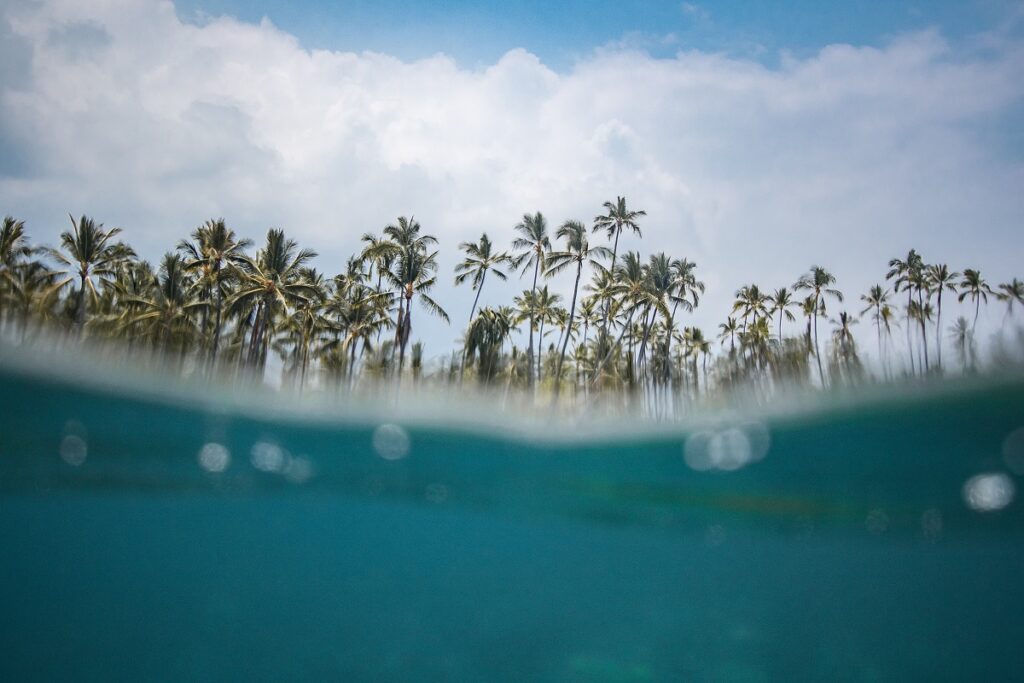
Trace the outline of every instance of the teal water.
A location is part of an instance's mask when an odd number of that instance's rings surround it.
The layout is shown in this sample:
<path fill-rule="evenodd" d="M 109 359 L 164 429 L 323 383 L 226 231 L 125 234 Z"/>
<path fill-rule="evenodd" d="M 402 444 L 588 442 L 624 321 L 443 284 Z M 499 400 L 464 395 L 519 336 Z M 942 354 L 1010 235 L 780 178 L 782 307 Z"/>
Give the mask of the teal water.
<path fill-rule="evenodd" d="M 1024 384 L 1012 381 L 746 423 L 723 423 L 697 438 L 684 429 L 545 442 L 532 433 L 491 437 L 441 424 L 278 420 L 4 370 L 0 375 L 0 672 L 1 680 L 121 680 L 580 681 L 1022 680 L 1024 673 L 1024 508 L 1018 496 L 1024 439 Z M 726 429 L 734 429 L 710 448 L 721 467 L 704 470 L 698 449 Z M 720 459 L 740 447 L 740 460 Z"/>

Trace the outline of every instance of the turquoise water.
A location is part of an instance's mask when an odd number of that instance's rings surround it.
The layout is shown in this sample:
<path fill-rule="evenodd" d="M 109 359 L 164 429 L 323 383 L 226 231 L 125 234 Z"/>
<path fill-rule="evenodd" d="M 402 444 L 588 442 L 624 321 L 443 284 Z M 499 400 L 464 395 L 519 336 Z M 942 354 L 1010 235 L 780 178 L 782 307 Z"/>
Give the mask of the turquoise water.
<path fill-rule="evenodd" d="M 540 442 L 534 422 L 522 439 L 385 419 L 346 424 L 261 418 L 252 413 L 172 402 L 7 370 L 0 374 L 0 680 L 263 680 L 328 679 L 353 681 L 1006 680 L 1024 679 L 1024 507 L 1016 494 L 1024 451 L 1024 384 L 1013 381 L 759 421 L 723 422 L 696 436 L 686 430 Z"/>

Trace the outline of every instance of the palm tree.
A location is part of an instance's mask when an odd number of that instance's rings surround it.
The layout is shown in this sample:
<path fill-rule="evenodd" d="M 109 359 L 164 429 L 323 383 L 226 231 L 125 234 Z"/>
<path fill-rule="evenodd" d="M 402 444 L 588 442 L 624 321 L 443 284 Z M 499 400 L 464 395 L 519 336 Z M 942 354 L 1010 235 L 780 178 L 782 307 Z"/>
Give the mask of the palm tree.
<path fill-rule="evenodd" d="M 508 277 L 496 267 L 510 260 L 506 252 L 494 253 L 492 244 L 486 233 L 483 233 L 478 243 L 462 242 L 459 246 L 466 254 L 466 258 L 454 268 L 456 272 L 455 284 L 459 285 L 471 278 L 472 289 L 477 291 L 469 318 L 472 321 L 488 271 L 493 272 L 495 276 L 504 281 Z"/>
<path fill-rule="evenodd" d="M 25 241 L 24 222 L 15 219 L 11 216 L 5 216 L 0 227 L 0 326 L 4 321 L 4 301 L 9 295 L 9 291 L 16 287 L 16 270 L 23 258 L 31 254 L 32 250 Z"/>
<path fill-rule="evenodd" d="M 579 221 L 571 220 L 565 222 L 556 233 L 556 238 L 565 240 L 565 250 L 551 253 L 548 257 L 549 266 L 545 273 L 545 277 L 550 277 L 560 272 L 572 264 L 576 264 L 576 271 L 572 299 L 566 326 L 567 332 L 564 336 L 555 372 L 555 400 L 557 401 L 561 380 L 561 370 L 570 336 L 568 332 L 572 327 L 576 309 L 576 303 L 583 266 L 587 262 L 597 264 L 597 260 L 611 256 L 611 251 L 604 247 L 589 245 L 586 227 Z"/>
<path fill-rule="evenodd" d="M 666 326 L 663 373 L 666 379 L 671 379 L 671 342 L 673 337 L 672 332 L 675 326 L 675 316 L 678 308 L 681 304 L 685 310 L 691 312 L 698 306 L 700 297 L 706 291 L 704 282 L 696 279 L 695 271 L 697 264 L 684 258 L 671 261 L 671 282 L 669 292 L 669 296 L 673 304 Z"/>
<path fill-rule="evenodd" d="M 848 373 L 859 364 L 857 356 L 855 340 L 852 333 L 851 326 L 857 323 L 856 319 L 849 315 L 846 311 L 842 311 L 837 319 L 833 320 L 834 329 L 833 333 L 834 351 L 842 369 Z"/>
<path fill-rule="evenodd" d="M 176 335 L 183 350 L 196 326 L 190 315 L 192 311 L 205 308 L 208 304 L 190 296 L 190 287 L 184 262 L 180 255 L 168 252 L 162 259 L 158 274 L 154 278 L 151 289 L 152 294 L 148 297 L 126 297 L 125 301 L 136 306 L 139 312 L 126 321 L 130 324 L 143 326 L 144 334 L 152 340 L 154 345 L 166 352 L 170 350 L 172 342 Z"/>
<path fill-rule="evenodd" d="M 583 326 L 583 339 L 579 346 L 586 347 L 588 339 L 589 328 L 594 325 L 599 321 L 597 307 L 598 302 L 596 297 L 590 296 L 582 299 L 580 303 L 579 315 L 579 319 Z"/>
<path fill-rule="evenodd" d="M 595 233 L 603 230 L 608 238 L 613 240 L 612 258 L 609 270 L 615 271 L 617 263 L 617 250 L 619 238 L 624 228 L 629 228 L 638 236 L 643 236 L 636 219 L 646 216 L 646 212 L 642 210 L 628 210 L 626 202 L 626 198 L 622 196 L 617 196 L 615 203 L 608 201 L 603 204 L 607 214 L 595 216 L 593 229 Z M 606 302 L 601 332 L 602 336 L 606 335 L 610 307 L 609 302 Z"/>
<path fill-rule="evenodd" d="M 882 342 L 881 327 L 883 322 L 882 309 L 887 305 L 889 294 L 889 290 L 878 284 L 874 284 L 869 290 L 867 294 L 861 295 L 860 299 L 865 302 L 866 306 L 860 313 L 861 317 L 870 310 L 874 310 L 873 318 L 876 326 L 879 356 L 879 360 L 884 370 L 884 362 L 882 348 Z"/>
<path fill-rule="evenodd" d="M 1001 300 L 1007 302 L 1007 315 L 1012 315 L 1014 305 L 1019 304 L 1024 305 L 1024 283 L 1017 278 L 1013 278 L 1012 282 L 999 284 L 997 288 L 998 292 L 997 297 Z"/>
<path fill-rule="evenodd" d="M 102 225 L 83 215 L 77 222 L 70 214 L 73 230 L 60 233 L 62 251 L 54 249 L 48 250 L 50 255 L 68 269 L 54 272 L 60 278 L 54 286 L 57 290 L 62 289 L 77 277 L 79 285 L 75 310 L 75 326 L 80 335 L 85 323 L 87 290 L 94 301 L 97 297 L 96 281 L 107 285 L 115 276 L 118 263 L 135 254 L 123 245 L 110 244 L 110 240 L 122 231 L 118 227 L 104 230 Z"/>
<path fill-rule="evenodd" d="M 962 278 L 959 284 L 961 292 L 957 300 L 962 303 L 969 295 L 975 305 L 975 312 L 971 328 L 972 335 L 976 326 L 977 319 L 980 309 L 980 304 L 982 300 L 987 304 L 989 294 L 993 294 L 993 291 L 981 275 L 979 270 L 969 268 L 964 270 Z"/>
<path fill-rule="evenodd" d="M 288 307 L 304 303 L 315 293 L 315 289 L 301 277 L 303 265 L 317 255 L 313 250 L 299 249 L 296 241 L 286 238 L 281 229 L 270 229 L 267 234 L 265 246 L 259 250 L 254 258 L 239 255 L 239 264 L 236 269 L 241 280 L 240 288 L 228 302 L 229 309 L 236 311 L 248 311 L 253 319 L 247 361 L 262 372 L 264 367 L 272 329 L 278 316 L 287 311 Z"/>
<path fill-rule="evenodd" d="M 954 348 L 961 363 L 962 373 L 966 373 L 975 366 L 976 354 L 972 328 L 968 324 L 964 317 L 960 315 L 950 329 L 950 336 L 953 340 Z"/>
<path fill-rule="evenodd" d="M 942 349 L 941 326 L 942 302 L 943 289 L 956 293 L 955 279 L 961 275 L 957 272 L 951 272 L 946 264 L 934 264 L 928 266 L 926 272 L 926 279 L 929 289 L 937 293 L 936 325 L 937 365 L 940 372 L 942 367 L 941 354 Z"/>
<path fill-rule="evenodd" d="M 480 383 L 488 383 L 494 378 L 498 371 L 502 346 L 513 329 L 513 310 L 506 307 L 496 309 L 484 307 L 471 323 L 467 331 L 466 348 L 466 355 L 470 360 L 477 357 L 477 378 Z"/>
<path fill-rule="evenodd" d="M 604 367 L 616 352 L 626 334 L 632 332 L 633 319 L 637 310 L 643 308 L 643 317 L 648 313 L 651 302 L 647 269 L 643 265 L 639 253 L 630 251 L 625 254 L 622 262 L 617 266 L 614 274 L 615 284 L 609 290 L 613 297 L 619 297 L 616 309 L 624 312 L 626 316 L 618 338 L 609 348 L 599 363 L 595 366 L 593 382 L 597 382 Z M 628 360 L 632 364 L 632 345 L 635 335 L 630 337 Z M 613 302 L 615 298 L 609 298 L 608 302 Z M 602 339 L 606 336 L 601 334 Z"/>
<path fill-rule="evenodd" d="M 198 270 L 200 275 L 196 283 L 207 297 L 212 293 L 213 298 L 214 326 L 212 337 L 210 342 L 209 361 L 211 365 L 216 361 L 222 328 L 222 318 L 224 295 L 228 280 L 235 273 L 231 266 L 241 266 L 245 251 L 252 244 L 251 240 L 238 238 L 233 230 L 227 227 L 223 218 L 208 221 L 192 232 L 192 242 L 182 240 L 177 247 L 187 256 L 184 266 L 186 270 L 193 271 Z M 204 334 L 206 316 L 204 308 Z"/>
<path fill-rule="evenodd" d="M 512 247 L 520 252 L 512 258 L 511 262 L 514 269 L 522 269 L 523 275 L 531 268 L 534 270 L 531 291 L 535 296 L 537 288 L 537 278 L 542 269 L 546 269 L 546 258 L 551 249 L 550 240 L 547 233 L 547 224 L 543 215 L 539 212 L 533 215 L 524 214 L 522 221 L 513 228 L 521 235 L 513 240 Z M 530 320 L 529 343 L 527 359 L 530 370 L 528 375 L 530 384 L 534 380 L 534 331 L 537 322 L 531 315 Z M 536 371 L 539 372 L 539 364 Z"/>
<path fill-rule="evenodd" d="M 923 258 L 912 248 L 904 261 L 896 257 L 889 261 L 890 269 L 886 275 L 886 280 L 895 279 L 893 292 L 898 293 L 902 290 L 907 292 L 907 307 L 908 321 L 910 317 L 910 306 L 912 299 L 914 283 L 920 279 L 920 274 L 924 267 Z M 907 325 L 907 333 L 908 355 L 911 373 L 914 374 L 913 346 L 911 335 L 911 326 Z"/>
<path fill-rule="evenodd" d="M 421 234 L 421 226 L 415 219 L 400 216 L 395 223 L 385 227 L 384 233 L 397 247 L 391 269 L 384 275 L 398 291 L 399 302 L 395 344 L 399 352 L 399 377 L 404 366 L 405 350 L 411 334 L 412 326 L 411 304 L 414 297 L 431 313 L 440 317 L 446 322 L 451 322 L 445 310 L 427 294 L 436 285 L 437 251 L 429 252 L 428 247 L 437 244 L 437 239 L 431 235 Z"/>
<path fill-rule="evenodd" d="M 730 359 L 735 355 L 735 339 L 741 330 L 739 323 L 734 317 L 727 317 L 725 322 L 719 324 L 719 333 L 718 338 L 723 346 L 727 339 L 730 344 Z"/>
<path fill-rule="evenodd" d="M 296 361 L 299 367 L 299 390 L 304 389 L 312 344 L 322 338 L 332 327 L 330 320 L 324 315 L 324 307 L 328 294 L 328 282 L 315 268 L 300 268 L 299 278 L 310 287 L 303 300 L 298 303 L 289 319 L 288 324 L 295 333 Z"/>
<path fill-rule="evenodd" d="M 346 360 L 345 365 L 350 381 L 354 377 L 357 349 L 364 353 L 373 349 L 373 339 L 378 338 L 381 332 L 394 324 L 390 316 L 392 296 L 389 292 L 383 292 L 343 277 L 340 284 L 336 277 L 330 297 L 325 306 L 327 315 L 332 317 L 336 334 L 333 338 L 324 342 L 317 353 L 322 356 L 326 356 L 338 350 Z"/>
<path fill-rule="evenodd" d="M 392 263 L 400 251 L 398 244 L 387 237 L 378 237 L 370 233 L 364 233 L 361 238 L 365 245 L 357 258 L 358 263 L 370 265 L 366 276 L 372 279 L 374 267 L 377 273 L 376 291 L 380 292 L 384 274 L 390 269 Z M 399 220 L 399 225 L 408 220 L 401 216 Z"/>
<path fill-rule="evenodd" d="M 789 321 L 795 321 L 795 316 L 789 309 L 798 305 L 793 297 L 793 293 L 787 287 L 782 287 L 775 290 L 775 292 L 767 297 L 767 302 L 771 304 L 769 313 L 773 315 L 778 312 L 778 338 L 781 343 L 783 337 L 782 330 L 783 315 Z"/>
<path fill-rule="evenodd" d="M 20 342 L 25 343 L 30 323 L 34 317 L 39 327 L 54 318 L 54 305 L 57 293 L 53 286 L 55 276 L 45 264 L 35 259 L 17 265 L 4 295 L 6 301 L 17 316 L 20 326 Z"/>
<path fill-rule="evenodd" d="M 520 313 L 520 320 L 532 320 L 538 323 L 538 362 L 543 346 L 544 329 L 545 323 L 556 322 L 560 308 L 556 305 L 562 300 L 560 295 L 550 292 L 548 286 L 546 285 L 537 291 L 525 290 L 520 297 L 516 297 L 514 301 Z M 531 365 L 531 374 L 533 369 Z"/>
<path fill-rule="evenodd" d="M 842 303 L 843 295 L 839 290 L 831 287 L 836 282 L 836 278 L 825 269 L 819 266 L 812 266 L 809 272 L 799 279 L 794 286 L 795 290 L 808 290 L 813 297 L 815 313 L 813 320 L 815 353 L 821 382 L 824 387 L 825 381 L 820 356 L 820 351 L 818 343 L 817 321 L 823 302 L 824 296 L 830 296 Z"/>
<path fill-rule="evenodd" d="M 917 301 L 912 301 L 908 313 L 908 319 L 912 321 L 916 321 L 919 327 L 924 327 L 933 319 L 934 313 L 934 308 L 928 300 L 923 303 Z M 928 368 L 927 360 L 923 361 L 919 357 L 919 364 L 923 362 L 922 368 Z M 927 352 L 927 347 L 925 346 L 923 351 Z"/>
<path fill-rule="evenodd" d="M 753 318 L 752 322 L 756 323 L 760 317 L 769 316 L 768 305 L 770 298 L 767 294 L 763 293 L 756 284 L 743 286 L 735 292 L 735 300 L 732 313 L 740 313 L 745 329 L 749 316 Z"/>

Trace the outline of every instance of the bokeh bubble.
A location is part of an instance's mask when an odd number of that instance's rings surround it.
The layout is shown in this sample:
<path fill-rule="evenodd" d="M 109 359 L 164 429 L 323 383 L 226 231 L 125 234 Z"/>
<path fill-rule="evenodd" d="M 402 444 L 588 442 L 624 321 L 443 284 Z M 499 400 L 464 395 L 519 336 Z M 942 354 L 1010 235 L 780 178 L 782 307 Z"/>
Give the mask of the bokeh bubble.
<path fill-rule="evenodd" d="M 230 464 L 231 459 L 230 452 L 224 445 L 216 442 L 208 442 L 202 446 L 197 455 L 197 459 L 201 467 L 208 472 L 215 473 L 219 473 L 225 471 Z"/>
<path fill-rule="evenodd" d="M 88 452 L 88 448 L 87 443 L 84 438 L 76 434 L 68 434 L 62 439 L 59 450 L 60 456 L 66 463 L 75 467 L 81 466 L 85 462 Z"/>
<path fill-rule="evenodd" d="M 261 471 L 268 472 L 280 472 L 285 465 L 286 457 L 285 451 L 279 446 L 268 441 L 258 441 L 252 447 L 250 451 L 250 461 L 253 467 Z"/>
<path fill-rule="evenodd" d="M 765 457 L 770 445 L 770 437 L 767 427 L 757 421 L 723 428 L 695 431 L 687 437 L 684 446 L 684 460 L 689 467 L 697 471 L 719 470 L 724 471 L 734 471 Z"/>
<path fill-rule="evenodd" d="M 382 424 L 375 429 L 372 440 L 374 450 L 378 456 L 386 460 L 398 460 L 407 456 L 410 448 L 410 440 L 406 431 L 400 426 L 393 424 Z"/>
<path fill-rule="evenodd" d="M 78 468 L 84 463 L 88 455 L 88 443 L 86 430 L 83 424 L 75 419 L 70 419 L 65 424 L 63 430 L 64 435 L 59 446 L 59 456 L 68 464 Z"/>
<path fill-rule="evenodd" d="M 975 475 L 966 481 L 963 487 L 963 495 L 965 502 L 971 509 L 981 512 L 991 512 L 1005 508 L 1012 502 L 1015 496 L 1015 486 L 1013 481 L 1006 473 L 996 472 Z"/>
<path fill-rule="evenodd" d="M 294 484 L 303 484 L 310 480 L 314 474 L 314 468 L 312 462 L 308 459 L 301 456 L 289 458 L 283 469 L 283 474 L 286 480 Z"/>

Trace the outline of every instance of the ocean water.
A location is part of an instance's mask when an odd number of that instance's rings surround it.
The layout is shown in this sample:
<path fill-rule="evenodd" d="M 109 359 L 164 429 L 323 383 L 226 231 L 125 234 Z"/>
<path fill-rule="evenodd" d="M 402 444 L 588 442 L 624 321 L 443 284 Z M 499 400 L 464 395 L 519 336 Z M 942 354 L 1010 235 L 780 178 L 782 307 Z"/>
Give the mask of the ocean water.
<path fill-rule="evenodd" d="M 527 421 L 491 431 L 392 416 L 307 421 L 200 400 L 163 400 L 159 394 L 8 368 L 0 372 L 0 680 L 674 681 L 984 681 L 1024 679 L 1024 503 L 1019 499 L 1024 455 L 1024 383 L 1012 380 L 925 391 L 754 420 L 734 416 L 676 428 L 632 426 L 592 432 Z"/>

